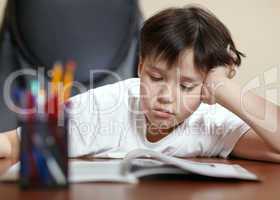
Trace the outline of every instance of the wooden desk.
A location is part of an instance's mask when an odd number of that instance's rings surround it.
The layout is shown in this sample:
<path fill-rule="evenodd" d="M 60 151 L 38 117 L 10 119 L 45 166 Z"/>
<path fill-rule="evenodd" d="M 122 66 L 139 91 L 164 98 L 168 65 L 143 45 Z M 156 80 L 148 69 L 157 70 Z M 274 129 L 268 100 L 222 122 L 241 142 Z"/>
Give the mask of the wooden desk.
<path fill-rule="evenodd" d="M 72 184 L 68 190 L 36 191 L 21 191 L 15 183 L 0 183 L 0 199 L 6 200 L 15 199 L 19 199 L 28 200 L 33 199 L 48 200 L 52 199 L 57 200 L 69 199 L 74 200 L 82 200 L 86 199 L 95 200 L 100 200 L 104 199 L 109 200 L 143 199 L 178 200 L 186 199 L 199 200 L 204 199 L 217 200 L 222 199 L 231 200 L 241 199 L 247 200 L 252 199 L 257 200 L 276 199 L 280 199 L 280 165 L 278 164 L 240 160 L 201 159 L 195 159 L 209 162 L 234 163 L 239 164 L 257 174 L 262 180 L 262 182 L 255 182 L 213 179 L 196 176 L 186 176 L 186 178 L 173 178 L 170 180 L 157 179 L 143 180 L 138 184 L 134 185 L 128 184 L 99 183 L 79 184 Z M 9 161 L 2 161 L 0 163 L 0 171 L 2 171 L 10 165 Z"/>

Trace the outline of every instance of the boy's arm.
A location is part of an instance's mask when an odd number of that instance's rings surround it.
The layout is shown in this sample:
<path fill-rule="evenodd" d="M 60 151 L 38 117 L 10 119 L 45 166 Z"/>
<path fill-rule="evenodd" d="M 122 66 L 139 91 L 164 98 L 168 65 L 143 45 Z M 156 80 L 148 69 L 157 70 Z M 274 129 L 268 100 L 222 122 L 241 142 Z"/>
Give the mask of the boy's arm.
<path fill-rule="evenodd" d="M 269 145 L 266 144 L 262 138 L 257 135 L 253 129 L 249 129 L 247 133 L 245 133 L 237 143 L 234 148 L 231 154 L 232 155 L 236 157 L 254 160 L 267 161 L 280 163 L 280 154 L 271 149 Z"/>
<path fill-rule="evenodd" d="M 203 97 L 206 103 L 214 103 L 213 100 L 237 115 L 251 127 L 245 135 L 243 135 L 236 145 L 232 153 L 233 155 L 244 158 L 250 159 L 271 161 L 276 162 L 280 162 L 280 107 L 257 95 L 250 91 L 244 91 L 240 85 L 226 76 L 227 72 L 224 67 L 219 67 L 208 74 L 204 86 L 203 92 L 207 98 Z"/>
<path fill-rule="evenodd" d="M 0 134 L 0 158 L 9 158 L 18 159 L 19 153 L 19 140 L 18 136 L 17 131 L 15 128 L 14 130 L 8 131 Z"/>
<path fill-rule="evenodd" d="M 250 91 L 243 91 L 241 87 L 235 82 L 231 80 L 226 79 L 221 87 L 217 88 L 216 93 L 216 98 L 217 102 L 225 107 L 237 115 L 247 123 L 251 128 L 238 142 L 233 151 L 233 155 L 244 158 L 260 160 L 263 160 L 280 162 L 280 131 L 279 127 L 280 121 L 280 108 L 276 105 Z M 223 91 L 231 91 L 227 93 Z"/>

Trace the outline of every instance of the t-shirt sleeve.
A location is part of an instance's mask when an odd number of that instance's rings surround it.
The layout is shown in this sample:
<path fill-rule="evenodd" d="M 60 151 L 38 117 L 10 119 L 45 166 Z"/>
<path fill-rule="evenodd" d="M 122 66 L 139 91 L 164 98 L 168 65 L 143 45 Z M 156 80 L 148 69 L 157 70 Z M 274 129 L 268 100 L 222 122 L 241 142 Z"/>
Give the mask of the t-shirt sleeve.
<path fill-rule="evenodd" d="M 234 148 L 236 144 L 243 134 L 244 135 L 250 128 L 250 126 L 246 123 L 243 120 L 233 113 L 225 108 L 217 104 L 215 107 L 215 111 L 213 114 L 212 128 L 211 132 L 212 135 L 215 139 L 213 144 L 213 148 L 211 151 L 211 157 L 214 156 L 218 156 L 223 158 L 227 158 L 230 154 Z"/>

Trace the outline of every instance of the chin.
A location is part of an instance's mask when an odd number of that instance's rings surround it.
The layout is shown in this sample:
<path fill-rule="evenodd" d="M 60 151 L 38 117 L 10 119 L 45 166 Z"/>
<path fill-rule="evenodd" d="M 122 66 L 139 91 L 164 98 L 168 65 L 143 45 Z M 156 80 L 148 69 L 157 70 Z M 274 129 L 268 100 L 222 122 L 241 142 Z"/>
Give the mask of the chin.
<path fill-rule="evenodd" d="M 174 127 L 178 124 L 176 121 L 168 119 L 161 119 L 152 117 L 148 117 L 148 119 L 149 123 L 154 125 L 154 126 L 158 127 L 162 126 L 162 128 L 167 129 Z"/>

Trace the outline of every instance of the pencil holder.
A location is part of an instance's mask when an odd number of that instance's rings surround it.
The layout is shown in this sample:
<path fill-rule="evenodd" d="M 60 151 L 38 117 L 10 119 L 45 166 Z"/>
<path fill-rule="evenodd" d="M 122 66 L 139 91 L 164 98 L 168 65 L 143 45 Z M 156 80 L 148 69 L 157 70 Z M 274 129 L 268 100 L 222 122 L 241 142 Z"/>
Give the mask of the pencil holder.
<path fill-rule="evenodd" d="M 20 185 L 23 189 L 42 188 L 64 188 L 68 186 L 68 142 L 67 138 L 68 116 L 66 112 L 63 112 L 63 116 L 61 116 L 59 120 L 51 115 L 45 114 L 37 114 L 18 117 L 18 123 L 21 128 L 20 157 Z"/>

